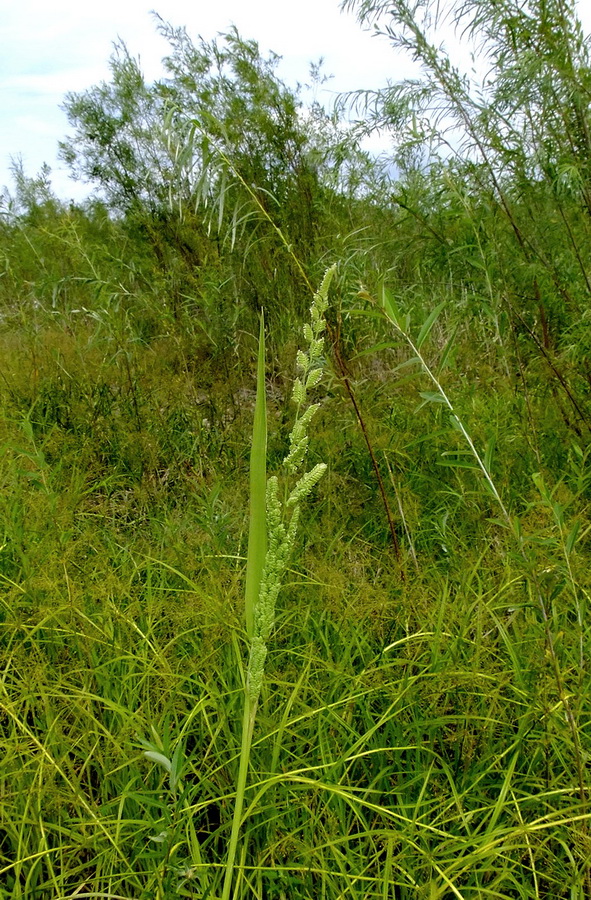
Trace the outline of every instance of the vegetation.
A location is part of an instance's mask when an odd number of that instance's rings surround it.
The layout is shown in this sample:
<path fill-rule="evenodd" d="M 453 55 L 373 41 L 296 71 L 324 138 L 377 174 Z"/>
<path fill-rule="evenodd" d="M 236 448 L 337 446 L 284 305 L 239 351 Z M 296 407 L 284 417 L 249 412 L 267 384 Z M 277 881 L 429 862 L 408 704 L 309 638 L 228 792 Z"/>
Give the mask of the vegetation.
<path fill-rule="evenodd" d="M 72 130 L 62 149 L 73 173 L 96 188 L 91 201 L 68 207 L 53 194 L 46 169 L 31 179 L 18 166 L 0 218 L 1 640 L 0 899 L 202 900 L 591 899 L 590 457 L 591 403 L 590 279 L 591 67 L 585 38 L 569 0 L 461 0 L 447 5 L 448 27 L 472 42 L 487 73 L 482 84 L 455 68 L 440 42 L 443 8 L 432 0 L 351 0 L 342 4 L 416 58 L 422 77 L 346 98 L 335 110 L 303 107 L 299 93 L 278 80 L 275 63 L 234 31 L 210 45 L 158 20 L 170 44 L 166 78 L 149 85 L 126 47 L 116 47 L 110 82 L 65 100 Z M 396 154 L 383 165 L 359 148 L 362 136 L 377 128 L 391 131 Z"/>

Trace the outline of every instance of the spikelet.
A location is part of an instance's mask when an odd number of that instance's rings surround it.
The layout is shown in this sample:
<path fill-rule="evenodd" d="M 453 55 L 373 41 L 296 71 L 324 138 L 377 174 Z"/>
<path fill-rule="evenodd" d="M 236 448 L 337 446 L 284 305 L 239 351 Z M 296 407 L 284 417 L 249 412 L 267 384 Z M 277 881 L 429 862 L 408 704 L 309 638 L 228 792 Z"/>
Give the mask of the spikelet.
<path fill-rule="evenodd" d="M 284 506 L 279 499 L 279 480 L 274 476 L 268 479 L 266 493 L 267 549 L 259 594 L 254 611 L 254 632 L 251 642 L 246 685 L 249 698 L 253 705 L 257 703 L 263 681 L 268 641 L 274 624 L 276 603 L 282 580 L 296 537 L 302 503 L 322 477 L 327 467 L 321 462 L 298 478 Z M 305 407 L 309 391 L 313 390 L 322 379 L 324 341 L 322 334 L 325 328 L 324 314 L 328 306 L 328 289 L 336 267 L 332 267 L 326 273 L 310 308 L 310 322 L 304 325 L 303 333 L 308 349 L 298 351 L 296 361 L 298 375 L 293 385 L 292 398 L 297 407 L 296 419 L 289 440 L 289 450 L 283 462 L 288 474 L 294 477 L 300 471 L 306 458 L 309 443 L 308 428 L 320 406 L 317 402 Z"/>

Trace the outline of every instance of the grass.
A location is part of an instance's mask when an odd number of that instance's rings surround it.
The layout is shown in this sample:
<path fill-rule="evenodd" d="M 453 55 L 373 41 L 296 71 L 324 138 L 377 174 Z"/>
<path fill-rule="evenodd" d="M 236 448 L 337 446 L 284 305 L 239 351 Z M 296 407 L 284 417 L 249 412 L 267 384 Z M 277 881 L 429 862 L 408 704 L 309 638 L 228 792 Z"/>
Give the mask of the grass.
<path fill-rule="evenodd" d="M 3 333 L 2 495 L 0 724 L 4 749 L 0 796 L 0 897 L 11 898 L 292 898 L 586 898 L 590 852 L 586 765 L 589 749 L 588 671 L 588 453 L 578 441 L 565 441 L 559 412 L 541 392 L 529 398 L 538 429 L 533 436 L 511 380 L 493 364 L 478 366 L 478 383 L 463 379 L 458 360 L 470 360 L 470 333 L 458 330 L 445 372 L 439 365 L 451 331 L 444 310 L 415 343 L 444 388 L 509 513 L 505 521 L 478 465 L 466 458 L 464 436 L 447 422 L 441 402 L 418 406 L 432 388 L 421 374 L 402 367 L 406 350 L 379 327 L 348 366 L 387 486 L 389 466 L 405 520 L 395 521 L 403 557 L 397 561 L 364 440 L 338 375 L 331 376 L 310 438 L 310 467 L 325 460 L 330 468 L 307 503 L 299 543 L 286 574 L 246 747 L 242 730 L 255 612 L 250 626 L 243 593 L 248 539 L 249 456 L 255 400 L 257 339 L 243 335 L 243 347 L 219 379 L 220 362 L 208 350 L 192 361 L 173 333 L 139 341 L 132 329 L 113 338 L 108 327 L 41 316 L 34 332 L 8 322 Z M 295 349 L 268 366 L 268 472 L 279 475 L 289 447 L 288 397 Z M 420 336 L 421 323 L 404 328 Z"/>
<path fill-rule="evenodd" d="M 420 631 L 405 633 L 380 648 L 347 619 L 337 622 L 313 606 L 303 618 L 294 610 L 278 623 L 278 649 L 271 655 L 263 716 L 253 742 L 251 782 L 245 820 L 249 849 L 241 892 L 257 896 L 257 882 L 277 883 L 277 897 L 288 883 L 296 895 L 407 896 L 463 896 L 531 896 L 536 877 L 543 897 L 558 893 L 566 871 L 573 888 L 584 849 L 579 803 L 574 786 L 560 785 L 568 758 L 567 730 L 559 710 L 550 708 L 544 687 L 490 635 L 459 633 L 449 613 L 450 595 Z M 37 652 L 27 654 L 28 685 L 20 676 L 16 646 L 2 684 L 2 700 L 11 752 L 4 767 L 4 802 L 14 808 L 15 834 L 5 834 L 22 863 L 3 872 L 13 896 L 71 896 L 87 882 L 91 896 L 102 889 L 118 896 L 190 895 L 188 884 L 219 883 L 233 792 L 228 776 L 237 762 L 240 687 L 232 652 L 212 638 L 221 636 L 219 622 L 201 622 L 171 635 L 161 620 L 141 626 L 127 614 L 114 615 L 105 629 L 65 607 L 22 634 L 23 654 L 33 641 Z M 151 741 L 168 759 L 173 747 L 184 745 L 186 795 L 178 798 L 161 766 L 143 763 L 138 736 Z M 507 601 L 492 597 L 491 611 L 482 624 L 490 627 Z M 200 869 L 194 847 L 210 860 Z M 553 870 L 547 866 L 548 845 L 553 848 Z M 69 647 L 66 675 L 63 645 Z M 19 789 L 10 786 L 18 772 Z M 524 647 L 514 640 L 513 654 Z"/>

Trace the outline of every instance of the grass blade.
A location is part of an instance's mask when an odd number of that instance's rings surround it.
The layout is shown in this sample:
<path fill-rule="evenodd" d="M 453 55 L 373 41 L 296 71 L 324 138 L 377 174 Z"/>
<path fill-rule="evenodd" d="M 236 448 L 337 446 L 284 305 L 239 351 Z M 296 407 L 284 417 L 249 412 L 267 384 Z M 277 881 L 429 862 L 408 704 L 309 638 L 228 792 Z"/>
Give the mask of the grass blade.
<path fill-rule="evenodd" d="M 267 429 L 265 386 L 265 350 L 264 315 L 261 311 L 257 374 L 257 385 L 250 464 L 250 511 L 249 534 L 245 595 L 245 613 L 247 634 L 250 640 L 254 633 L 254 610 L 260 588 L 267 546 L 266 509 L 266 463 Z"/>
<path fill-rule="evenodd" d="M 416 341 L 416 346 L 420 349 L 423 344 L 429 335 L 435 323 L 446 304 L 446 301 L 442 302 L 432 310 L 425 322 L 423 323 Z"/>

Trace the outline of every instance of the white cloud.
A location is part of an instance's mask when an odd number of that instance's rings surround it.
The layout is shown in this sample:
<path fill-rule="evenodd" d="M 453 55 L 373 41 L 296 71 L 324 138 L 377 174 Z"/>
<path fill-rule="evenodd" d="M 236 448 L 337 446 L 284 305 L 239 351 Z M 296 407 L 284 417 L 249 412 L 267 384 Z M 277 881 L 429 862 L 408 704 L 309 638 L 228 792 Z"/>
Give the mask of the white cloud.
<path fill-rule="evenodd" d="M 61 71 L 43 74 L 20 74 L 0 79 L 0 91 L 7 91 L 7 96 L 30 95 L 40 98 L 48 96 L 57 96 L 61 99 L 65 93 L 71 90 L 73 84 L 90 85 L 101 79 L 105 74 L 99 66 L 86 66 L 65 71 Z"/>

